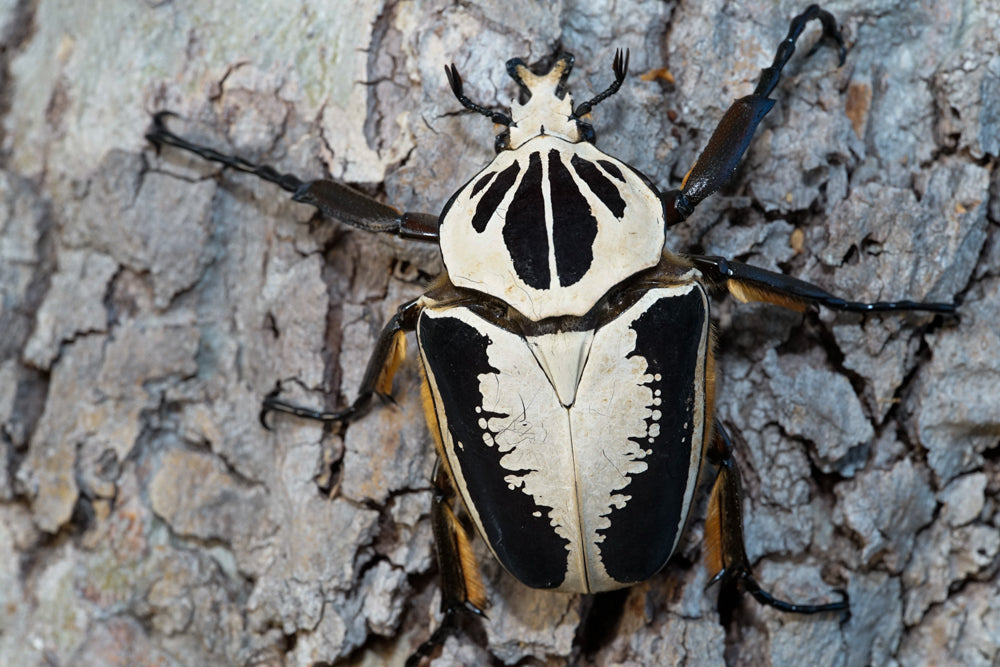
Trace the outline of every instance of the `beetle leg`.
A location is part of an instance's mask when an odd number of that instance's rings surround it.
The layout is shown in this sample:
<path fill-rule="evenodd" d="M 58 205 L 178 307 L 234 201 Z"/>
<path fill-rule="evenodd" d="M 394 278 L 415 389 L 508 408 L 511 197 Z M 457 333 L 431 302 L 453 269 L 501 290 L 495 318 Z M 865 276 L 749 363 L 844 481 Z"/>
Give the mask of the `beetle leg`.
<path fill-rule="evenodd" d="M 468 534 L 451 507 L 455 493 L 446 468 L 439 461 L 435 469 L 434 496 L 431 509 L 431 520 L 441 579 L 441 603 L 442 621 L 429 638 L 418 647 L 405 663 L 409 666 L 415 666 L 445 641 L 450 634 L 457 630 L 462 616 L 470 614 L 485 616 L 482 610 L 486 605 L 486 596 L 475 558 L 472 552 Z"/>
<path fill-rule="evenodd" d="M 406 355 L 406 332 L 413 331 L 422 305 L 416 299 L 401 306 L 381 331 L 373 353 L 369 360 L 358 395 L 352 404 L 340 410 L 334 411 L 319 410 L 292 404 L 277 398 L 278 389 L 267 396 L 263 401 L 260 419 L 265 428 L 269 428 L 266 419 L 268 412 L 281 412 L 316 421 L 348 423 L 366 414 L 370 408 L 373 395 L 390 396 L 393 376 Z"/>
<path fill-rule="evenodd" d="M 957 309 L 954 304 L 930 302 L 898 301 L 869 303 L 848 301 L 827 292 L 818 286 L 787 275 L 770 271 L 750 265 L 716 256 L 688 256 L 689 260 L 698 268 L 708 282 L 724 288 L 742 302 L 758 301 L 771 303 L 801 312 L 810 304 L 819 304 L 831 309 L 861 313 L 895 311 L 923 311 L 953 315 Z"/>
<path fill-rule="evenodd" d="M 836 43 L 841 66 L 844 61 L 846 52 L 842 37 L 831 14 L 814 4 L 792 20 L 787 36 L 778 47 L 771 66 L 762 70 L 757 86 L 752 94 L 735 101 L 723 117 L 697 161 L 685 177 L 680 190 L 673 190 L 662 195 L 667 226 L 679 223 L 689 216 L 700 202 L 716 191 L 731 177 L 750 142 L 757 126 L 775 103 L 767 97 L 777 85 L 783 68 L 794 52 L 796 41 L 809 21 L 817 19 L 823 24 L 823 39 Z"/>
<path fill-rule="evenodd" d="M 276 184 L 292 194 L 292 200 L 316 207 L 324 217 L 331 218 L 366 231 L 391 233 L 401 237 L 429 241 L 438 241 L 438 222 L 436 214 L 401 212 L 391 206 L 382 203 L 343 184 L 324 179 L 304 181 L 291 174 L 280 173 L 271 166 L 252 163 L 242 158 L 221 153 L 209 147 L 193 143 L 175 134 L 166 127 L 166 119 L 174 114 L 165 110 L 153 115 L 153 124 L 145 137 L 159 149 L 163 145 L 169 145 L 195 154 L 207 160 L 220 163 L 228 167 L 252 174 L 262 179 Z"/>
<path fill-rule="evenodd" d="M 740 473 L 732 454 L 733 446 L 729 435 L 720 422 L 716 419 L 713 439 L 707 454 L 708 460 L 718 468 L 718 475 L 712 490 L 706 524 L 706 539 L 710 567 L 718 571 L 709 584 L 725 579 L 738 581 L 745 592 L 751 595 L 760 603 L 787 612 L 806 614 L 834 611 L 849 613 L 849 602 L 846 592 L 840 591 L 844 598 L 840 601 L 823 604 L 795 604 L 776 598 L 761 588 L 754 576 L 745 548 L 742 512 L 742 485 Z"/>

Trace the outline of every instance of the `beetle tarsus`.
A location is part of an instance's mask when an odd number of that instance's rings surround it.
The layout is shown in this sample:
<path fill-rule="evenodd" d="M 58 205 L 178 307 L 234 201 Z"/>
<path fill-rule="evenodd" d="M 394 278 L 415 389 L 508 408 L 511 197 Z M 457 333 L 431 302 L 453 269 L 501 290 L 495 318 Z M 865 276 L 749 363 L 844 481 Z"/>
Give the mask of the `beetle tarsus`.
<path fill-rule="evenodd" d="M 834 310 L 859 313 L 906 312 L 910 311 L 934 313 L 957 318 L 956 304 L 939 302 L 918 302 L 909 300 L 868 302 L 850 301 L 834 295 L 818 286 L 787 275 L 717 256 L 692 255 L 688 257 L 702 274 L 706 281 L 728 291 L 739 300 L 745 302 L 751 301 L 766 302 L 802 311 L 806 305 L 819 305 Z"/>
<path fill-rule="evenodd" d="M 842 595 L 841 601 L 819 604 L 808 604 L 792 603 L 775 597 L 770 593 L 762 588 L 749 570 L 738 570 L 729 576 L 738 580 L 746 593 L 750 594 L 758 603 L 772 607 L 782 612 L 808 615 L 820 613 L 839 611 L 849 614 L 849 599 L 846 591 L 839 589 L 834 590 Z"/>
<path fill-rule="evenodd" d="M 782 612 L 802 614 L 806 615 L 826 612 L 839 611 L 843 612 L 842 623 L 850 619 L 850 602 L 848 593 L 841 588 L 832 591 L 842 596 L 840 601 L 818 604 L 812 604 L 792 603 L 776 597 L 761 587 L 752 573 L 748 564 L 743 564 L 721 570 L 712 577 L 705 587 L 707 589 L 722 581 L 736 581 L 742 588 L 743 592 L 752 596 L 758 603 L 775 608 Z"/>
<path fill-rule="evenodd" d="M 463 618 L 487 617 L 481 610 L 468 603 L 448 607 L 444 610 L 441 622 L 428 639 L 421 643 L 408 658 L 405 663 L 406 667 L 417 667 L 423 659 L 431 656 L 435 649 L 444 644 L 448 637 L 453 635 L 460 631 Z"/>
<path fill-rule="evenodd" d="M 779 46 L 771 66 L 764 70 L 753 95 L 761 97 L 768 97 L 775 87 L 779 79 L 782 70 L 795 51 L 796 42 L 808 22 L 815 19 L 820 20 L 823 28 L 823 35 L 805 56 L 810 57 L 824 42 L 832 42 L 837 46 L 839 65 L 843 65 L 846 58 L 846 48 L 841 34 L 832 15 L 814 3 L 792 20 L 786 37 Z"/>
<path fill-rule="evenodd" d="M 193 153 L 206 160 L 222 164 L 236 170 L 252 174 L 262 179 L 275 184 L 287 191 L 295 193 L 303 186 L 303 181 L 291 174 L 282 173 L 268 165 L 258 165 L 240 157 L 222 153 L 210 147 L 191 142 L 170 131 L 166 125 L 166 119 L 178 115 L 169 111 L 160 111 L 154 114 L 152 127 L 145 136 L 159 151 L 163 144 Z"/>
<path fill-rule="evenodd" d="M 293 415 L 300 418 L 329 423 L 346 423 L 351 421 L 364 411 L 356 403 L 342 410 L 336 411 L 329 411 L 316 409 L 287 402 L 278 398 L 274 394 L 266 396 L 262 403 L 260 418 L 261 423 L 270 430 L 266 420 L 268 414 L 272 412 L 280 412 Z"/>
<path fill-rule="evenodd" d="M 417 667 L 424 658 L 429 657 L 436 648 L 444 644 L 448 636 L 454 633 L 457 629 L 457 625 L 452 623 L 447 622 L 451 615 L 446 614 L 442 622 L 434 631 L 428 639 L 421 643 L 407 659 L 405 663 L 405 667 Z"/>
<path fill-rule="evenodd" d="M 836 46 L 838 54 L 839 64 L 841 67 L 846 59 L 846 48 L 842 34 L 837 25 L 836 20 L 833 15 L 814 4 L 807 8 L 802 16 L 806 16 L 815 11 L 815 14 L 803 19 L 803 26 L 809 20 L 814 17 L 820 19 L 823 29 L 823 34 L 821 37 L 806 54 L 806 58 L 812 55 L 826 42 L 831 42 Z"/>

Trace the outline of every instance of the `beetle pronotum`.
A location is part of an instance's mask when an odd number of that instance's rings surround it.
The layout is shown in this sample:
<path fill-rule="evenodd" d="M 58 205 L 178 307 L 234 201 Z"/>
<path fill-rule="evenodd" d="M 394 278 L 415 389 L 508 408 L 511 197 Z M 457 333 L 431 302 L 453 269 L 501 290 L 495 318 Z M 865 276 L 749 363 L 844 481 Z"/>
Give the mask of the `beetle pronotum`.
<path fill-rule="evenodd" d="M 864 303 L 846 300 L 794 278 L 720 257 L 678 254 L 664 249 L 666 229 L 681 222 L 730 178 L 761 120 L 775 103 L 769 99 L 805 25 L 816 18 L 844 61 L 845 47 L 832 16 L 814 4 L 796 18 L 752 94 L 734 102 L 680 187 L 662 194 L 644 175 L 595 147 L 594 128 L 585 120 L 593 108 L 618 91 L 627 75 L 628 53 L 617 53 L 610 87 L 576 107 L 566 87 L 574 57 L 561 52 L 539 73 L 515 58 L 506 68 L 522 92 L 508 114 L 486 108 L 467 97 L 456 66 L 445 68 L 453 91 L 463 106 L 503 127 L 496 139 L 497 157 L 456 192 L 439 216 L 400 211 L 330 180 L 307 181 L 185 140 L 166 128 L 167 113 L 156 114 L 149 138 L 155 145 L 171 145 L 275 183 L 324 215 L 361 229 L 439 244 L 446 271 L 420 298 L 401 306 L 382 331 L 355 402 L 339 411 L 314 411 L 268 396 L 264 408 L 346 425 L 369 411 L 374 395 L 389 395 L 394 374 L 405 353 L 405 333 L 415 331 L 424 376 L 424 408 L 439 457 L 431 515 L 442 578 L 442 625 L 412 654 L 412 663 L 431 653 L 455 624 L 460 610 L 482 611 L 487 603 L 459 511 L 466 513 L 494 555 L 510 573 L 531 587 L 586 593 L 609 591 L 643 581 L 657 573 L 672 555 L 689 518 L 703 460 L 716 467 L 705 534 L 715 578 L 736 581 L 759 602 L 792 613 L 847 611 L 847 598 L 823 604 L 796 604 L 775 598 L 757 583 L 743 544 L 741 483 L 727 430 L 714 416 L 714 357 L 707 290 L 724 289 L 740 301 L 760 301 L 800 310 L 812 304 L 853 312 L 923 311 L 950 314 L 952 304 L 905 301 Z"/>

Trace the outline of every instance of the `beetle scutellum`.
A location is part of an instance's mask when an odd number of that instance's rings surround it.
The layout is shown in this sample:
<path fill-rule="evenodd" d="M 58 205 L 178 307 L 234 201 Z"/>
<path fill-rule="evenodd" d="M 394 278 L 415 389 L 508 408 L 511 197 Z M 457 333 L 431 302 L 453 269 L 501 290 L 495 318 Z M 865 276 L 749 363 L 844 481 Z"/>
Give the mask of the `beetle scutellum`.
<path fill-rule="evenodd" d="M 716 579 L 733 579 L 763 604 L 798 613 L 847 610 L 847 599 L 805 606 L 776 599 L 757 585 L 743 544 L 741 485 L 726 429 L 713 417 L 714 367 L 707 287 L 724 288 L 740 301 L 760 301 L 800 310 L 811 304 L 855 312 L 904 311 L 954 312 L 952 304 L 907 302 L 848 302 L 806 282 L 719 257 L 677 254 L 664 249 L 666 229 L 684 220 L 731 176 L 757 125 L 775 102 L 769 99 L 806 23 L 817 18 L 843 61 L 845 50 L 833 17 L 814 4 L 796 18 L 752 94 L 734 102 L 680 188 L 661 194 L 645 176 L 595 147 L 593 129 L 585 119 L 593 107 L 618 91 L 627 73 L 628 55 L 619 52 L 614 61 L 615 82 L 596 97 L 576 107 L 566 88 L 574 57 L 560 53 L 545 73 L 535 73 L 519 59 L 507 62 L 508 72 L 521 88 L 522 101 L 512 103 L 509 115 L 480 106 L 466 97 L 455 65 L 446 69 L 454 94 L 466 108 L 487 116 L 505 129 L 496 137 L 497 157 L 456 192 L 439 216 L 400 212 L 331 180 L 306 181 L 186 141 L 165 128 L 166 114 L 158 114 L 148 138 L 272 181 L 329 217 L 366 230 L 439 243 L 446 271 L 423 296 L 402 306 L 383 330 L 355 403 L 338 412 L 311 411 L 269 396 L 264 409 L 346 424 L 366 413 L 375 394 L 387 395 L 405 349 L 405 333 L 415 330 L 423 372 L 425 413 L 439 454 L 432 519 L 441 572 L 443 624 L 412 656 L 414 662 L 438 646 L 462 609 L 482 610 L 487 604 L 454 496 L 500 563 L 519 580 L 532 587 L 589 593 L 621 588 L 653 577 L 672 555 L 688 517 L 704 459 L 716 468 L 705 535 Z"/>

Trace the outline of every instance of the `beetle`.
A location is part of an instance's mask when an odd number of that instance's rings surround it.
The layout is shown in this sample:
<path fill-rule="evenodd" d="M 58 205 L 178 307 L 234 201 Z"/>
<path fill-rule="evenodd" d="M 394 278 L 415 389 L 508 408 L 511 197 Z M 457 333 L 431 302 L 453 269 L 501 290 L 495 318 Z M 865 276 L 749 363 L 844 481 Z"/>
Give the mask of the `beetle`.
<path fill-rule="evenodd" d="M 859 313 L 909 311 L 953 314 L 953 304 L 904 301 L 867 303 L 845 300 L 805 281 L 721 257 L 675 253 L 665 248 L 667 229 L 684 221 L 731 177 L 758 125 L 775 103 L 770 98 L 806 24 L 817 19 L 843 64 L 846 50 L 833 16 L 815 4 L 793 19 L 770 67 L 763 70 L 754 92 L 732 104 L 679 188 L 662 193 L 644 174 L 598 149 L 589 112 L 620 89 L 628 71 L 628 52 L 615 54 L 613 83 L 593 98 L 576 106 L 566 87 L 574 57 L 562 52 L 540 73 L 516 58 L 506 65 L 522 96 L 504 114 L 467 98 L 456 66 L 445 67 L 453 93 L 464 108 L 487 117 L 502 128 L 495 138 L 496 158 L 458 189 L 439 215 L 399 211 L 342 184 L 325 179 L 306 181 L 187 140 L 167 129 L 168 111 L 156 114 L 148 139 L 157 147 L 169 145 L 275 183 L 325 216 L 368 231 L 439 244 L 446 271 L 417 299 L 401 306 L 381 332 L 355 401 L 338 411 L 319 411 L 291 404 L 272 394 L 263 401 L 262 421 L 271 410 L 344 425 L 365 415 L 377 395 L 390 395 L 393 376 L 405 356 L 406 333 L 415 332 L 424 380 L 422 394 L 427 422 L 438 452 L 431 517 L 442 582 L 442 623 L 411 657 L 411 664 L 432 653 L 466 610 L 481 613 L 487 604 L 462 511 L 506 570 L 530 587 L 585 593 L 613 590 L 649 579 L 664 567 L 688 522 L 704 461 L 715 468 L 705 532 L 713 581 L 736 581 L 760 603 L 798 614 L 848 610 L 847 598 L 821 604 L 795 604 L 772 596 L 757 583 L 744 547 L 741 482 L 729 433 L 714 415 L 715 361 L 708 291 L 722 289 L 742 302 L 760 301 L 798 310 L 814 305 Z"/>

